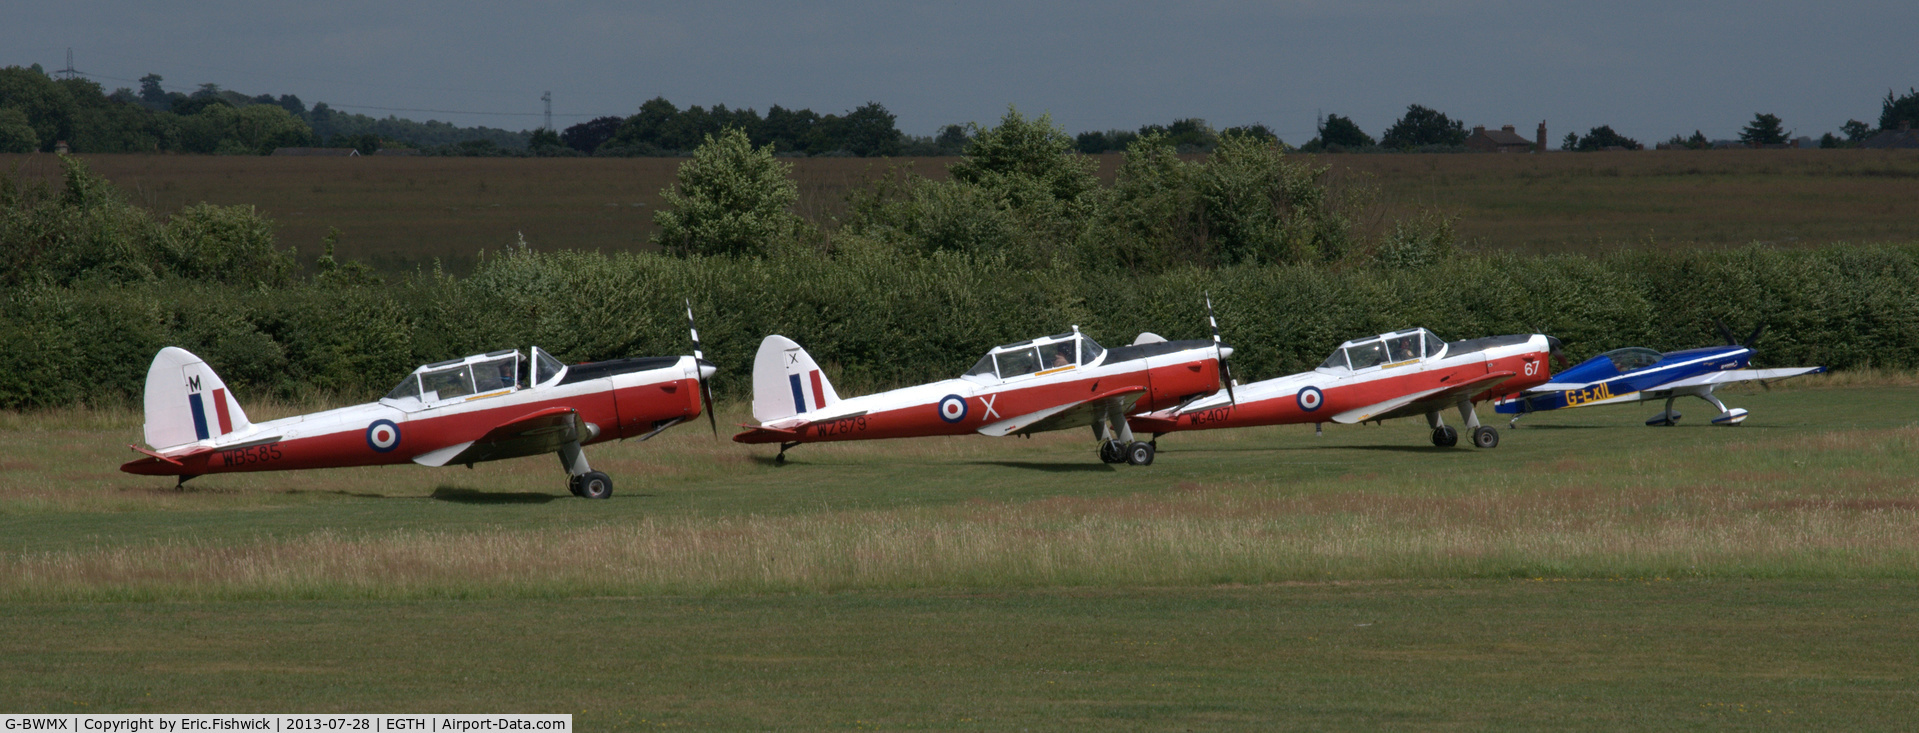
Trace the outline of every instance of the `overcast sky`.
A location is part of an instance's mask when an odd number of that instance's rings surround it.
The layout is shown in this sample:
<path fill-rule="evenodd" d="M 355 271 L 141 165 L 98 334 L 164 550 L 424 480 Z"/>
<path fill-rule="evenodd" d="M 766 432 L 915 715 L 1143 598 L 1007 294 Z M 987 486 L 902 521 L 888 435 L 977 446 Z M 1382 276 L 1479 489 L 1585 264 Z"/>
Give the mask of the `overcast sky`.
<path fill-rule="evenodd" d="M 1122 128 L 1200 116 L 1217 128 L 1263 122 L 1295 145 L 1311 138 L 1318 113 L 1347 115 L 1376 137 L 1412 103 L 1433 107 L 1470 126 L 1513 124 L 1527 137 L 1545 119 L 1553 140 L 1603 124 L 1649 145 L 1678 133 L 1730 139 L 1757 111 L 1778 114 L 1790 130 L 1815 137 L 1854 117 L 1875 124 L 1885 92 L 1919 86 L 1919 2 L 1527 3 L 1497 1 L 1069 3 L 983 1 L 945 4 L 827 0 L 787 3 L 723 0 L 694 3 L 566 2 L 277 2 L 209 0 L 193 3 L 9 0 L 0 6 L 0 64 L 62 68 L 70 46 L 76 67 L 111 90 L 156 72 L 170 89 L 190 91 L 207 82 L 250 94 L 287 94 L 361 113 L 529 130 L 540 125 L 541 93 L 550 90 L 558 129 L 600 115 L 626 115 L 655 95 L 681 105 L 806 108 L 833 114 L 875 100 L 897 115 L 902 131 L 923 136 L 950 122 L 992 122 L 1011 104 L 1028 113 L 1048 113 L 1070 132 Z"/>

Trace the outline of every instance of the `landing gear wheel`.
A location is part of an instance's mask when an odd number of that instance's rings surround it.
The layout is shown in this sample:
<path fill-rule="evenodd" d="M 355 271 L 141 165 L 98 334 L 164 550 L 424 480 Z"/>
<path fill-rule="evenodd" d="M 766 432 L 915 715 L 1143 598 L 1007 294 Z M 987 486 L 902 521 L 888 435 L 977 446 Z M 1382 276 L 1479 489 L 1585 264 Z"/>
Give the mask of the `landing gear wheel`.
<path fill-rule="evenodd" d="M 1490 426 L 1482 426 L 1474 430 L 1472 437 L 1473 443 L 1477 448 L 1488 449 L 1496 447 L 1500 441 L 1497 431 Z"/>
<path fill-rule="evenodd" d="M 1453 427 L 1443 425 L 1432 430 L 1432 441 L 1435 446 L 1444 448 L 1456 446 L 1458 440 L 1458 436 L 1457 432 Z"/>
<path fill-rule="evenodd" d="M 578 494 L 581 498 L 596 499 L 606 499 L 610 497 L 612 492 L 612 484 L 609 477 L 604 472 L 592 471 L 577 478 Z"/>
<path fill-rule="evenodd" d="M 569 476 L 568 481 L 568 487 L 571 494 L 577 497 L 582 496 L 581 491 L 581 476 Z"/>
<path fill-rule="evenodd" d="M 1151 444 L 1143 442 L 1135 442 L 1126 447 L 1125 458 L 1126 462 L 1132 465 L 1141 466 L 1151 465 L 1154 459 L 1155 449 Z"/>
<path fill-rule="evenodd" d="M 1101 443 L 1099 450 L 1099 456 L 1102 462 L 1110 464 L 1125 462 L 1125 445 L 1117 441 L 1110 440 Z"/>
<path fill-rule="evenodd" d="M 786 461 L 784 450 L 776 455 L 774 462 L 776 466 L 784 465 Z"/>

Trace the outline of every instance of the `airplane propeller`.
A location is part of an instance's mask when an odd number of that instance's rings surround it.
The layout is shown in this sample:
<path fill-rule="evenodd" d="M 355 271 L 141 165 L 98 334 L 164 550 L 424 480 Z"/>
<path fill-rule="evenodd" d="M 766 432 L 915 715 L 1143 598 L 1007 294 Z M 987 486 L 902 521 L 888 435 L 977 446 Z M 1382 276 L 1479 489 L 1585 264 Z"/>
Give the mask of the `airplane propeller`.
<path fill-rule="evenodd" d="M 1563 346 L 1563 342 L 1556 337 L 1548 335 L 1547 338 L 1549 346 L 1549 359 L 1560 371 L 1564 371 L 1569 363 L 1569 358 L 1564 355 L 1562 350 Z"/>
<path fill-rule="evenodd" d="M 1233 387 L 1234 380 L 1231 373 L 1229 362 L 1223 348 L 1217 320 L 1214 315 L 1209 293 L 1203 293 L 1205 300 L 1210 325 L 1217 358 L 1221 366 L 1222 373 L 1227 391 L 1232 404 L 1237 404 L 1236 396 Z"/>
<path fill-rule="evenodd" d="M 1713 321 L 1715 326 L 1729 346 L 1738 346 L 1747 349 L 1751 354 L 1748 358 L 1748 363 L 1757 353 L 1755 346 L 1760 337 L 1766 329 L 1767 324 L 1763 322 L 1757 325 L 1743 342 L 1735 340 L 1731 331 L 1723 322 L 1716 318 Z M 1756 380 L 1767 391 L 1772 390 L 1767 380 Z"/>
<path fill-rule="evenodd" d="M 713 366 L 705 361 L 689 299 L 685 299 L 686 310 L 693 347 L 693 354 L 696 360 L 696 369 L 705 412 L 709 418 L 709 423 L 714 436 L 718 438 L 717 427 L 717 421 L 714 412 L 715 407 L 711 390 L 704 367 Z"/>

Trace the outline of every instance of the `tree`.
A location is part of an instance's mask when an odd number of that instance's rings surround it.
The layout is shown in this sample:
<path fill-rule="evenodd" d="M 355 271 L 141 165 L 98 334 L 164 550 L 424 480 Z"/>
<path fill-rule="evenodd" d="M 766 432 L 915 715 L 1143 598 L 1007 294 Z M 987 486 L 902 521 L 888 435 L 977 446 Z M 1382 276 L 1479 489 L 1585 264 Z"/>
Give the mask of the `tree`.
<path fill-rule="evenodd" d="M 1330 113 L 1318 129 L 1319 138 L 1323 146 L 1337 145 L 1344 149 L 1365 148 L 1375 146 L 1377 142 L 1349 118 Z"/>
<path fill-rule="evenodd" d="M 1590 129 L 1586 135 L 1578 138 L 1572 147 L 1567 149 L 1583 152 L 1603 151 L 1612 148 L 1621 148 L 1627 150 L 1639 150 L 1643 147 L 1635 140 L 1619 134 L 1612 130 L 1609 125 L 1603 125 Z"/>
<path fill-rule="evenodd" d="M 1748 146 L 1757 147 L 1765 145 L 1778 145 L 1786 142 L 1788 134 L 1783 128 L 1780 118 L 1769 113 L 1756 113 L 1754 120 L 1743 128 L 1739 136 L 1740 141 Z"/>
<path fill-rule="evenodd" d="M 1209 152 L 1217 146 L 1219 139 L 1217 135 L 1203 118 L 1184 118 L 1175 120 L 1170 126 L 1149 125 L 1141 127 L 1139 133 L 1141 137 L 1159 135 L 1181 152 L 1187 153 L 1198 152 Z"/>
<path fill-rule="evenodd" d="M 31 153 L 39 148 L 39 140 L 26 115 L 19 110 L 11 107 L 0 107 L 0 153 Z"/>
<path fill-rule="evenodd" d="M 1269 145 L 1285 146 L 1282 140 L 1269 128 L 1263 124 L 1230 127 L 1218 133 L 1221 139 L 1231 136 L 1249 136 Z"/>
<path fill-rule="evenodd" d="M 1406 149 L 1427 146 L 1463 146 L 1467 136 L 1462 122 L 1449 119 L 1445 114 L 1416 104 L 1409 106 L 1404 116 L 1390 127 L 1381 138 L 1380 144 L 1387 148 Z"/>
<path fill-rule="evenodd" d="M 653 215 L 659 230 L 652 240 L 668 252 L 681 255 L 763 256 L 774 250 L 780 243 L 793 240 L 804 230 L 804 221 L 789 209 L 798 199 L 797 185 L 790 176 L 791 165 L 776 160 L 772 145 L 755 149 L 744 131 L 731 128 L 708 137 L 679 168 L 676 185 L 662 192 L 667 207 Z"/>
<path fill-rule="evenodd" d="M 1578 149 L 1579 137 L 1576 133 L 1569 132 L 1562 141 L 1560 149 L 1564 151 L 1575 151 Z"/>
<path fill-rule="evenodd" d="M 71 139 L 71 117 L 73 102 L 67 91 L 44 74 L 30 68 L 8 67 L 0 70 L 0 107 L 12 107 L 21 112 L 33 129 L 42 151 L 50 151 L 56 141 Z"/>
<path fill-rule="evenodd" d="M 1225 138 L 1213 154 L 1192 176 L 1195 194 L 1206 231 L 1206 253 L 1213 264 L 1257 263 L 1290 264 L 1337 260 L 1345 255 L 1351 244 L 1351 222 L 1341 198 L 1323 183 L 1327 169 L 1287 160 L 1282 147 L 1243 135 Z"/>
<path fill-rule="evenodd" d="M 156 74 L 148 74 L 140 78 L 141 89 L 139 95 L 141 102 L 150 109 L 159 110 L 166 110 L 172 104 L 168 94 L 162 87 L 163 76 Z"/>
<path fill-rule="evenodd" d="M 935 139 L 936 146 L 941 150 L 942 154 L 955 155 L 963 154 L 971 139 L 965 126 L 956 124 L 950 124 L 943 127 Z"/>
<path fill-rule="evenodd" d="M 565 145 L 583 153 L 591 154 L 617 132 L 623 120 L 614 116 L 604 116 L 568 127 L 560 133 L 560 138 Z"/>
<path fill-rule="evenodd" d="M 655 149 L 661 147 L 660 141 L 667 128 L 679 114 L 678 108 L 663 97 L 656 97 L 643 103 L 636 114 L 626 119 L 607 144 L 624 148 Z"/>
<path fill-rule="evenodd" d="M 1882 113 L 1879 122 L 1880 130 L 1891 130 L 1900 128 L 1902 124 L 1909 126 L 1919 124 L 1919 89 L 1909 88 L 1909 93 L 1895 97 L 1890 89 L 1882 105 Z"/>
<path fill-rule="evenodd" d="M 879 155 L 884 156 L 897 155 L 899 148 L 901 135 L 895 124 L 896 117 L 877 102 L 868 103 L 837 118 L 829 116 L 825 125 L 829 137 L 837 143 L 836 149 L 844 149 L 862 157 Z"/>
<path fill-rule="evenodd" d="M 1031 196 L 1035 192 L 1056 201 L 1073 203 L 1098 187 L 1098 182 L 1093 173 L 1094 162 L 1074 154 L 1074 140 L 1052 122 L 1049 114 L 1029 119 L 1010 106 L 997 127 L 982 128 L 975 124 L 969 126 L 974 136 L 964 159 L 948 167 L 955 181 L 997 189 L 1005 192 L 1015 206 L 1032 203 Z"/>
<path fill-rule="evenodd" d="M 1865 122 L 1850 119 L 1840 127 L 1848 142 L 1856 144 L 1862 141 L 1872 133 L 1871 129 Z"/>
<path fill-rule="evenodd" d="M 563 146 L 563 142 L 558 134 L 548 129 L 542 128 L 534 131 L 528 136 L 528 149 L 536 150 L 544 147 L 559 148 Z"/>
<path fill-rule="evenodd" d="M 779 152 L 802 152 L 806 150 L 807 141 L 814 136 L 814 128 L 822 122 L 820 116 L 809 109 L 791 110 L 773 104 L 769 109 L 761 123 L 759 136 L 760 144 L 771 144 Z"/>

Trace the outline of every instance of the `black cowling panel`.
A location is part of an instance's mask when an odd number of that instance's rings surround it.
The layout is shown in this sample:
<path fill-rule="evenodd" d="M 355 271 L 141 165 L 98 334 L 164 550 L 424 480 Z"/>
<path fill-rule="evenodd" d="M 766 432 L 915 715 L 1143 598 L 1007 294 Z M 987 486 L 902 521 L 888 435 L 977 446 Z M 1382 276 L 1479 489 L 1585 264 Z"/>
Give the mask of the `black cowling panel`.
<path fill-rule="evenodd" d="M 620 359 L 571 365 L 567 366 L 567 372 L 559 384 L 567 384 L 635 372 L 665 368 L 677 364 L 682 357 L 647 357 Z"/>
<path fill-rule="evenodd" d="M 1141 359 L 1192 349 L 1211 347 L 1214 343 L 1210 340 L 1180 340 L 1127 346 L 1108 349 L 1103 364 L 1109 365 L 1125 361 Z"/>

